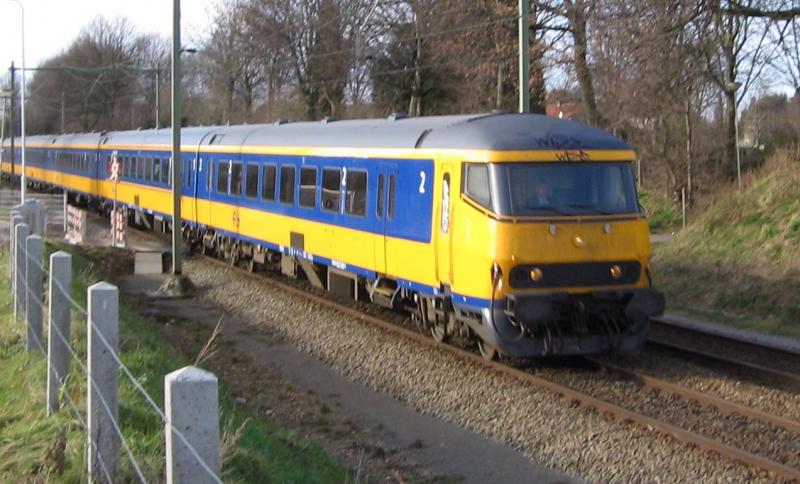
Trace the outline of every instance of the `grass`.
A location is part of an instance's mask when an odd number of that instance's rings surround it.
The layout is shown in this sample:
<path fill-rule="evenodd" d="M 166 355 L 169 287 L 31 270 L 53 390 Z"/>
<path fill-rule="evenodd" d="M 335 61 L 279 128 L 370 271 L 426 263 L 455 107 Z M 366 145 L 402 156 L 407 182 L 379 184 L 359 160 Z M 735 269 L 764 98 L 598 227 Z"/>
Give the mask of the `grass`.
<path fill-rule="evenodd" d="M 777 155 L 748 177 L 746 186 L 739 192 L 735 187 L 724 191 L 710 207 L 669 242 L 655 246 L 653 262 L 656 284 L 667 294 L 669 306 L 673 309 L 717 314 L 717 318 L 737 326 L 783 335 L 800 337 L 800 300 L 796 297 L 800 283 L 800 163 L 785 153 Z"/>
<path fill-rule="evenodd" d="M 0 481 L 22 481 L 79 483 L 84 481 L 84 433 L 77 418 L 66 409 L 51 417 L 45 417 L 45 364 L 43 356 L 25 352 L 21 323 L 13 323 L 7 277 L 0 277 L 0 412 Z M 223 481 L 228 482 L 352 482 L 352 474 L 328 456 L 320 446 L 292 434 L 273 422 L 255 415 L 246 408 L 238 406 L 228 392 L 224 381 L 220 381 L 221 429 L 223 436 Z M 163 405 L 163 376 L 171 371 L 193 363 L 167 341 L 152 321 L 142 317 L 121 298 L 120 305 L 120 354 L 123 361 L 159 405 Z M 148 481 L 163 481 L 164 441 L 162 424 L 157 416 L 125 376 L 121 374 L 119 419 L 122 430 Z M 107 264 L 68 246 L 48 243 L 48 251 L 67 250 L 73 253 L 73 298 L 85 307 L 86 287 L 106 277 Z M 85 404 L 85 377 L 74 362 L 68 386 L 69 393 L 81 409 Z M 79 315 L 74 315 L 72 338 L 76 352 L 85 356 L 85 323 Z M 122 453 L 120 482 L 136 481 L 132 468 Z M 0 258 L 0 268 L 5 262 L 5 253 Z"/>
<path fill-rule="evenodd" d="M 648 219 L 650 230 L 654 232 L 665 232 L 680 227 L 682 223 L 681 213 L 676 208 L 674 202 L 667 197 L 656 192 L 652 192 L 642 189 L 638 194 L 640 202 L 644 208 Z"/>

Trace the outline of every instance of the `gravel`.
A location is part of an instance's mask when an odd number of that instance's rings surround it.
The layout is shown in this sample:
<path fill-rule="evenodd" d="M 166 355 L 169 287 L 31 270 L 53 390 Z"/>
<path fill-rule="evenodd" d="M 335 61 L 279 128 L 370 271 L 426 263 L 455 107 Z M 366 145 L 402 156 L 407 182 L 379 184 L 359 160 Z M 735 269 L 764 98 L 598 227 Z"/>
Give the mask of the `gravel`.
<path fill-rule="evenodd" d="M 656 419 L 709 437 L 727 444 L 796 468 L 800 468 L 800 440 L 796 434 L 782 428 L 738 415 L 727 415 L 712 407 L 705 406 L 674 395 L 662 393 L 656 390 L 643 390 L 638 383 L 599 370 L 572 370 L 561 368 L 546 368 L 535 372 L 540 376 L 580 390 L 586 393 Z"/>
<path fill-rule="evenodd" d="M 728 367 L 714 365 L 710 367 L 698 364 L 692 359 L 687 360 L 680 358 L 673 352 L 652 348 L 649 351 L 613 359 L 617 363 L 672 382 L 679 385 L 716 396 L 725 400 L 786 418 L 800 421 L 800 393 L 796 387 L 768 381 L 758 378 L 748 378 L 740 374 L 732 374 L 724 370 Z"/>
<path fill-rule="evenodd" d="M 200 297 L 255 325 L 278 332 L 299 347 L 313 354 L 353 379 L 390 394 L 422 411 L 456 423 L 513 446 L 530 458 L 576 476 L 593 481 L 624 482 L 636 481 L 775 482 L 769 474 L 683 444 L 669 437 L 612 419 L 591 409 L 578 407 L 549 392 L 522 383 L 512 378 L 466 362 L 443 350 L 423 346 L 350 319 L 338 312 L 290 295 L 269 285 L 200 259 L 188 260 L 184 269 L 197 286 Z M 503 463 L 486 463 L 493 467 Z"/>
<path fill-rule="evenodd" d="M 800 355 L 775 351 L 771 349 L 720 337 L 676 326 L 658 323 L 652 326 L 651 335 L 670 342 L 675 342 L 681 345 L 745 362 L 794 374 L 800 375 Z"/>

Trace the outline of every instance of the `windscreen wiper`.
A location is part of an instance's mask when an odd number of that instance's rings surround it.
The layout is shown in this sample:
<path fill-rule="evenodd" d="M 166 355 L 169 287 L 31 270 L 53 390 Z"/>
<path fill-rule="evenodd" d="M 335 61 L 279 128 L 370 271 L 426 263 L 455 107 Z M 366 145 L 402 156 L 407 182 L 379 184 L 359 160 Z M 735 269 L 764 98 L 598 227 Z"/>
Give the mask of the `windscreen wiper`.
<path fill-rule="evenodd" d="M 562 205 L 561 208 L 568 208 L 584 210 L 590 211 L 594 214 L 607 215 L 613 215 L 613 212 L 609 212 L 604 210 L 602 210 L 593 205 L 583 204 L 570 204 L 568 205 Z"/>

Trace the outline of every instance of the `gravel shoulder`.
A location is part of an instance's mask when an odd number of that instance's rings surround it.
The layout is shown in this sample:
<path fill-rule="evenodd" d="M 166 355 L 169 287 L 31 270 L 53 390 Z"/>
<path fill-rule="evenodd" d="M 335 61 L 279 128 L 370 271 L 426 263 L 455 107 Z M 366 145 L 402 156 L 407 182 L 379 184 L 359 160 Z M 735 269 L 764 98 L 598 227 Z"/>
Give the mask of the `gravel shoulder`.
<path fill-rule="evenodd" d="M 770 481 L 769 475 L 682 444 L 671 438 L 611 419 L 591 409 L 577 408 L 553 394 L 523 384 L 509 377 L 466 363 L 459 358 L 436 348 L 427 348 L 349 319 L 337 312 L 293 297 L 265 283 L 240 277 L 235 273 L 200 259 L 187 261 L 186 271 L 199 288 L 200 298 L 216 305 L 256 327 L 274 331 L 352 379 L 384 392 L 424 413 L 433 415 L 513 446 L 529 458 L 587 480 L 618 482 L 643 481 L 698 481 L 711 482 Z"/>
<path fill-rule="evenodd" d="M 234 314 L 202 300 L 156 300 L 144 298 L 142 292 L 155 290 L 162 281 L 160 276 L 127 276 L 121 283 L 127 296 L 141 299 L 140 310 L 165 324 L 164 333 L 175 343 L 186 346 L 189 353 L 193 355 L 191 347 L 201 345 L 221 319 L 220 331 L 209 353 L 214 355 L 203 365 L 210 365 L 232 389 L 237 402 L 322 445 L 332 454 L 354 469 L 360 482 L 455 482 L 474 483 L 497 482 L 580 482 L 564 474 L 551 470 L 525 457 L 511 447 L 430 415 L 421 415 L 413 408 L 344 376 L 308 353 L 298 349 L 268 327 L 259 327 L 242 321 Z M 191 321 L 191 325 L 182 324 L 178 321 Z M 485 462 L 501 463 L 488 466 Z"/>

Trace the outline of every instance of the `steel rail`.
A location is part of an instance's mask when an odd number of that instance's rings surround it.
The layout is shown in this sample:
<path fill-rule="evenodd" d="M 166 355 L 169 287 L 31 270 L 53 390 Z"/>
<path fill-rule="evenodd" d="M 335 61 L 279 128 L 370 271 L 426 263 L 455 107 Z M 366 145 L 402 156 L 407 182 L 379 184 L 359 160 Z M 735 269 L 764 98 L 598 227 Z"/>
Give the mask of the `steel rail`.
<path fill-rule="evenodd" d="M 717 354 L 654 338 L 649 338 L 647 342 L 649 344 L 662 347 L 674 351 L 683 352 L 695 356 L 710 360 L 721 362 L 732 366 L 736 366 L 768 375 L 775 379 L 784 381 L 800 387 L 800 375 L 772 368 L 727 357 Z"/>
<path fill-rule="evenodd" d="M 574 401 L 614 416 L 621 421 L 631 421 L 646 430 L 656 430 L 677 440 L 744 464 L 770 472 L 778 477 L 794 481 L 800 481 L 800 470 L 699 434 L 624 408 L 602 399 L 589 395 L 569 386 L 557 383 L 516 368 L 493 361 L 488 361 L 477 354 L 451 345 L 439 343 L 428 336 L 363 312 L 359 310 L 270 277 L 263 277 L 211 256 L 200 259 L 227 270 L 231 270 L 260 283 L 266 284 L 354 318 L 364 323 L 415 342 L 453 354 L 461 359 L 530 384 L 560 396 L 567 401 Z M 751 414 L 792 431 L 797 431 L 798 423 L 753 409 L 749 409 L 717 398 L 721 412 L 742 413 L 742 407 Z M 668 388 L 684 398 L 696 398 L 683 396 L 696 394 L 709 401 L 710 396 L 639 374 L 636 379 L 653 386 L 659 383 L 664 390 Z M 153 240 L 160 238 L 153 233 L 132 228 L 137 233 L 144 234 Z M 613 365 L 603 364 L 609 369 Z M 741 362 L 731 360 L 735 365 Z M 709 356 L 718 360 L 716 355 Z M 631 371 L 619 368 L 623 372 Z"/>
<path fill-rule="evenodd" d="M 639 383 L 646 387 L 657 389 L 667 393 L 676 395 L 686 400 L 693 400 L 704 405 L 711 406 L 728 415 L 737 414 L 748 418 L 757 420 L 777 426 L 789 431 L 800 434 L 800 422 L 728 401 L 718 397 L 669 382 L 638 371 L 628 369 L 594 358 L 587 358 L 588 361 L 611 372 L 623 376 Z"/>
<path fill-rule="evenodd" d="M 712 328 L 705 329 L 691 325 L 682 324 L 670 321 L 666 316 L 650 318 L 650 322 L 662 326 L 674 331 L 681 331 L 689 333 L 696 333 L 713 338 L 730 341 L 740 345 L 752 347 L 761 350 L 767 350 L 774 353 L 787 355 L 795 358 L 800 357 L 800 352 L 789 347 L 775 344 L 765 341 L 757 341 L 749 340 L 743 337 Z"/>
<path fill-rule="evenodd" d="M 680 441 L 715 453 L 719 455 L 772 473 L 781 478 L 800 481 L 800 470 L 704 436 L 629 410 L 607 401 L 581 392 L 573 388 L 494 361 L 487 361 L 479 355 L 451 345 L 438 343 L 430 337 L 347 306 L 276 280 L 272 278 L 262 277 L 235 267 L 226 262 L 210 257 L 203 259 L 221 267 L 232 269 L 253 279 L 339 312 L 360 321 L 415 342 L 450 353 L 466 361 L 514 378 L 551 392 L 569 401 L 577 401 L 587 407 L 592 407 L 615 416 L 621 421 L 629 421 L 637 424 L 647 430 L 657 430 Z"/>

